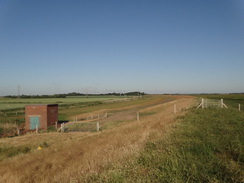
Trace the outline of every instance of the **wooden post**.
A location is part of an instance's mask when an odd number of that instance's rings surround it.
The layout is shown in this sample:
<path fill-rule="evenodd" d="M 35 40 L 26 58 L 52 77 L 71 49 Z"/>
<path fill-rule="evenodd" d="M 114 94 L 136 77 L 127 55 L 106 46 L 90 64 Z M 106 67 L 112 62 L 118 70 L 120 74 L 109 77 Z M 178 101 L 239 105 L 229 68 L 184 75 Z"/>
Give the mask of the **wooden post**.
<path fill-rule="evenodd" d="M 17 129 L 17 135 L 19 136 L 20 135 L 20 131 L 18 127 Z"/>
<path fill-rule="evenodd" d="M 241 111 L 241 104 L 239 102 L 239 111 Z"/>
<path fill-rule="evenodd" d="M 203 107 L 203 101 L 197 107 L 197 109 L 200 108 L 202 106 Z M 203 100 L 203 99 L 202 99 Z"/>
<path fill-rule="evenodd" d="M 65 124 L 63 122 L 61 125 L 61 132 L 65 132 L 64 131 Z"/>
<path fill-rule="evenodd" d="M 58 129 L 58 122 L 56 120 L 55 124 L 55 128 Z"/>
<path fill-rule="evenodd" d="M 175 115 L 177 111 L 176 104 L 174 104 L 174 113 Z"/>
<path fill-rule="evenodd" d="M 100 129 L 100 126 L 98 121 L 97 126 L 97 133 Z"/>
<path fill-rule="evenodd" d="M 202 99 L 202 109 L 204 109 L 204 99 Z"/>
<path fill-rule="evenodd" d="M 224 103 L 222 98 L 221 100 L 221 108 L 226 107 L 224 108 L 228 108 Z"/>
<path fill-rule="evenodd" d="M 38 125 L 36 125 L 36 133 L 38 133 Z"/>
<path fill-rule="evenodd" d="M 137 111 L 137 121 L 140 121 L 139 111 L 138 113 Z"/>

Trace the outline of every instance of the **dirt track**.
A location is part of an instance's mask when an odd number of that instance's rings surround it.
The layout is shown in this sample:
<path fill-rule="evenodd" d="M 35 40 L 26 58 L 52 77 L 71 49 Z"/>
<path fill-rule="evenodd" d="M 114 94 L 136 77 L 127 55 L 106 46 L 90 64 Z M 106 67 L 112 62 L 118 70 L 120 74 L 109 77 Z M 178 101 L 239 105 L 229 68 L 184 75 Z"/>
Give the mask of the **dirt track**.
<path fill-rule="evenodd" d="M 132 120 L 136 119 L 136 113 L 140 111 L 141 110 L 151 107 L 156 106 L 161 104 L 166 103 L 173 100 L 174 99 L 168 98 L 165 99 L 158 102 L 156 102 L 152 104 L 148 104 L 140 106 L 133 106 L 132 108 L 125 110 L 110 113 L 110 115 L 106 118 L 99 120 L 101 122 L 109 122 L 114 121 L 112 122 L 121 121 L 125 121 Z"/>
<path fill-rule="evenodd" d="M 106 109 L 90 112 L 91 113 L 82 114 L 71 117 L 71 119 L 84 119 L 82 120 L 78 120 L 78 122 L 96 121 L 103 122 L 109 122 L 124 121 L 135 120 L 136 118 L 136 113 L 144 109 L 162 104 L 175 100 L 175 98 L 179 98 L 175 96 L 173 97 L 167 97 L 160 99 L 162 100 L 151 102 L 153 103 L 148 103 L 141 105 L 134 105 L 129 107 L 121 108 L 116 110 L 112 109 Z M 106 113 L 108 113 L 108 117 L 104 118 L 102 116 Z M 102 117 L 98 120 L 96 119 L 98 114 Z M 91 115 L 92 116 L 94 116 L 94 119 L 90 119 Z M 73 120 L 69 122 L 73 124 Z M 90 120 L 87 120 L 87 116 L 89 119 Z"/>

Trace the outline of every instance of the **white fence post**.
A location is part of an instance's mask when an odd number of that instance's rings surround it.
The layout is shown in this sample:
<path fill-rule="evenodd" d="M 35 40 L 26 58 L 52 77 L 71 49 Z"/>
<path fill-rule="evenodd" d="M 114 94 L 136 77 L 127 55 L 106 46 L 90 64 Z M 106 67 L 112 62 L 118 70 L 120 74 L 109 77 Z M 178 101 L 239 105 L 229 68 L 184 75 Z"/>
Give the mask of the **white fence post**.
<path fill-rule="evenodd" d="M 98 121 L 97 126 L 97 133 L 100 129 L 100 126 Z"/>
<path fill-rule="evenodd" d="M 228 108 L 224 103 L 222 98 L 221 100 L 221 108 L 226 107 L 224 108 Z"/>
<path fill-rule="evenodd" d="M 239 111 L 241 111 L 241 104 L 239 102 Z"/>
<path fill-rule="evenodd" d="M 64 131 L 65 124 L 63 122 L 61 125 L 61 132 L 65 132 Z"/>
<path fill-rule="evenodd" d="M 137 121 L 140 121 L 139 111 L 138 113 L 137 111 Z"/>
<path fill-rule="evenodd" d="M 203 101 L 204 101 L 202 97 L 202 102 L 198 105 L 197 109 L 201 107 L 203 108 Z"/>
<path fill-rule="evenodd" d="M 177 111 L 176 104 L 174 104 L 174 113 L 175 115 Z"/>
<path fill-rule="evenodd" d="M 36 133 L 38 133 L 38 125 L 36 125 Z"/>

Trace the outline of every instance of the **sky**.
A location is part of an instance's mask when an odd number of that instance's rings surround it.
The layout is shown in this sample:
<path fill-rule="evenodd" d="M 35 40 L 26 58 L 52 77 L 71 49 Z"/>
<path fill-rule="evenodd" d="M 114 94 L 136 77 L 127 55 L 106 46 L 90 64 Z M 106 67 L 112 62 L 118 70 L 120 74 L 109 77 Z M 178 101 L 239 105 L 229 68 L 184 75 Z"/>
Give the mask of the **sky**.
<path fill-rule="evenodd" d="M 0 96 L 21 94 L 26 95 L 37 95 L 75 92 L 84 93 L 99 93 L 139 91 L 152 94 L 171 93 L 221 93 L 244 92 L 244 0 L 111 0 L 20 0 L 0 0 Z"/>

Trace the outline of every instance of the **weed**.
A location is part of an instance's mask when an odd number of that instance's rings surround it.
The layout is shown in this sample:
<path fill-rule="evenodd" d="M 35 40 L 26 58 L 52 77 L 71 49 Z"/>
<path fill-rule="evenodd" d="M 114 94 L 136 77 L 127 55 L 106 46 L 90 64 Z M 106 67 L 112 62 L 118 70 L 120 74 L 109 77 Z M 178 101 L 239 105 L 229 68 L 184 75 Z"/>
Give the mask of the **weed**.
<path fill-rule="evenodd" d="M 49 126 L 47 129 L 47 132 L 55 132 L 56 130 L 57 129 L 53 126 Z"/>
<path fill-rule="evenodd" d="M 50 146 L 46 143 L 48 142 L 44 142 L 41 144 L 40 145 L 41 148 L 46 148 Z"/>

